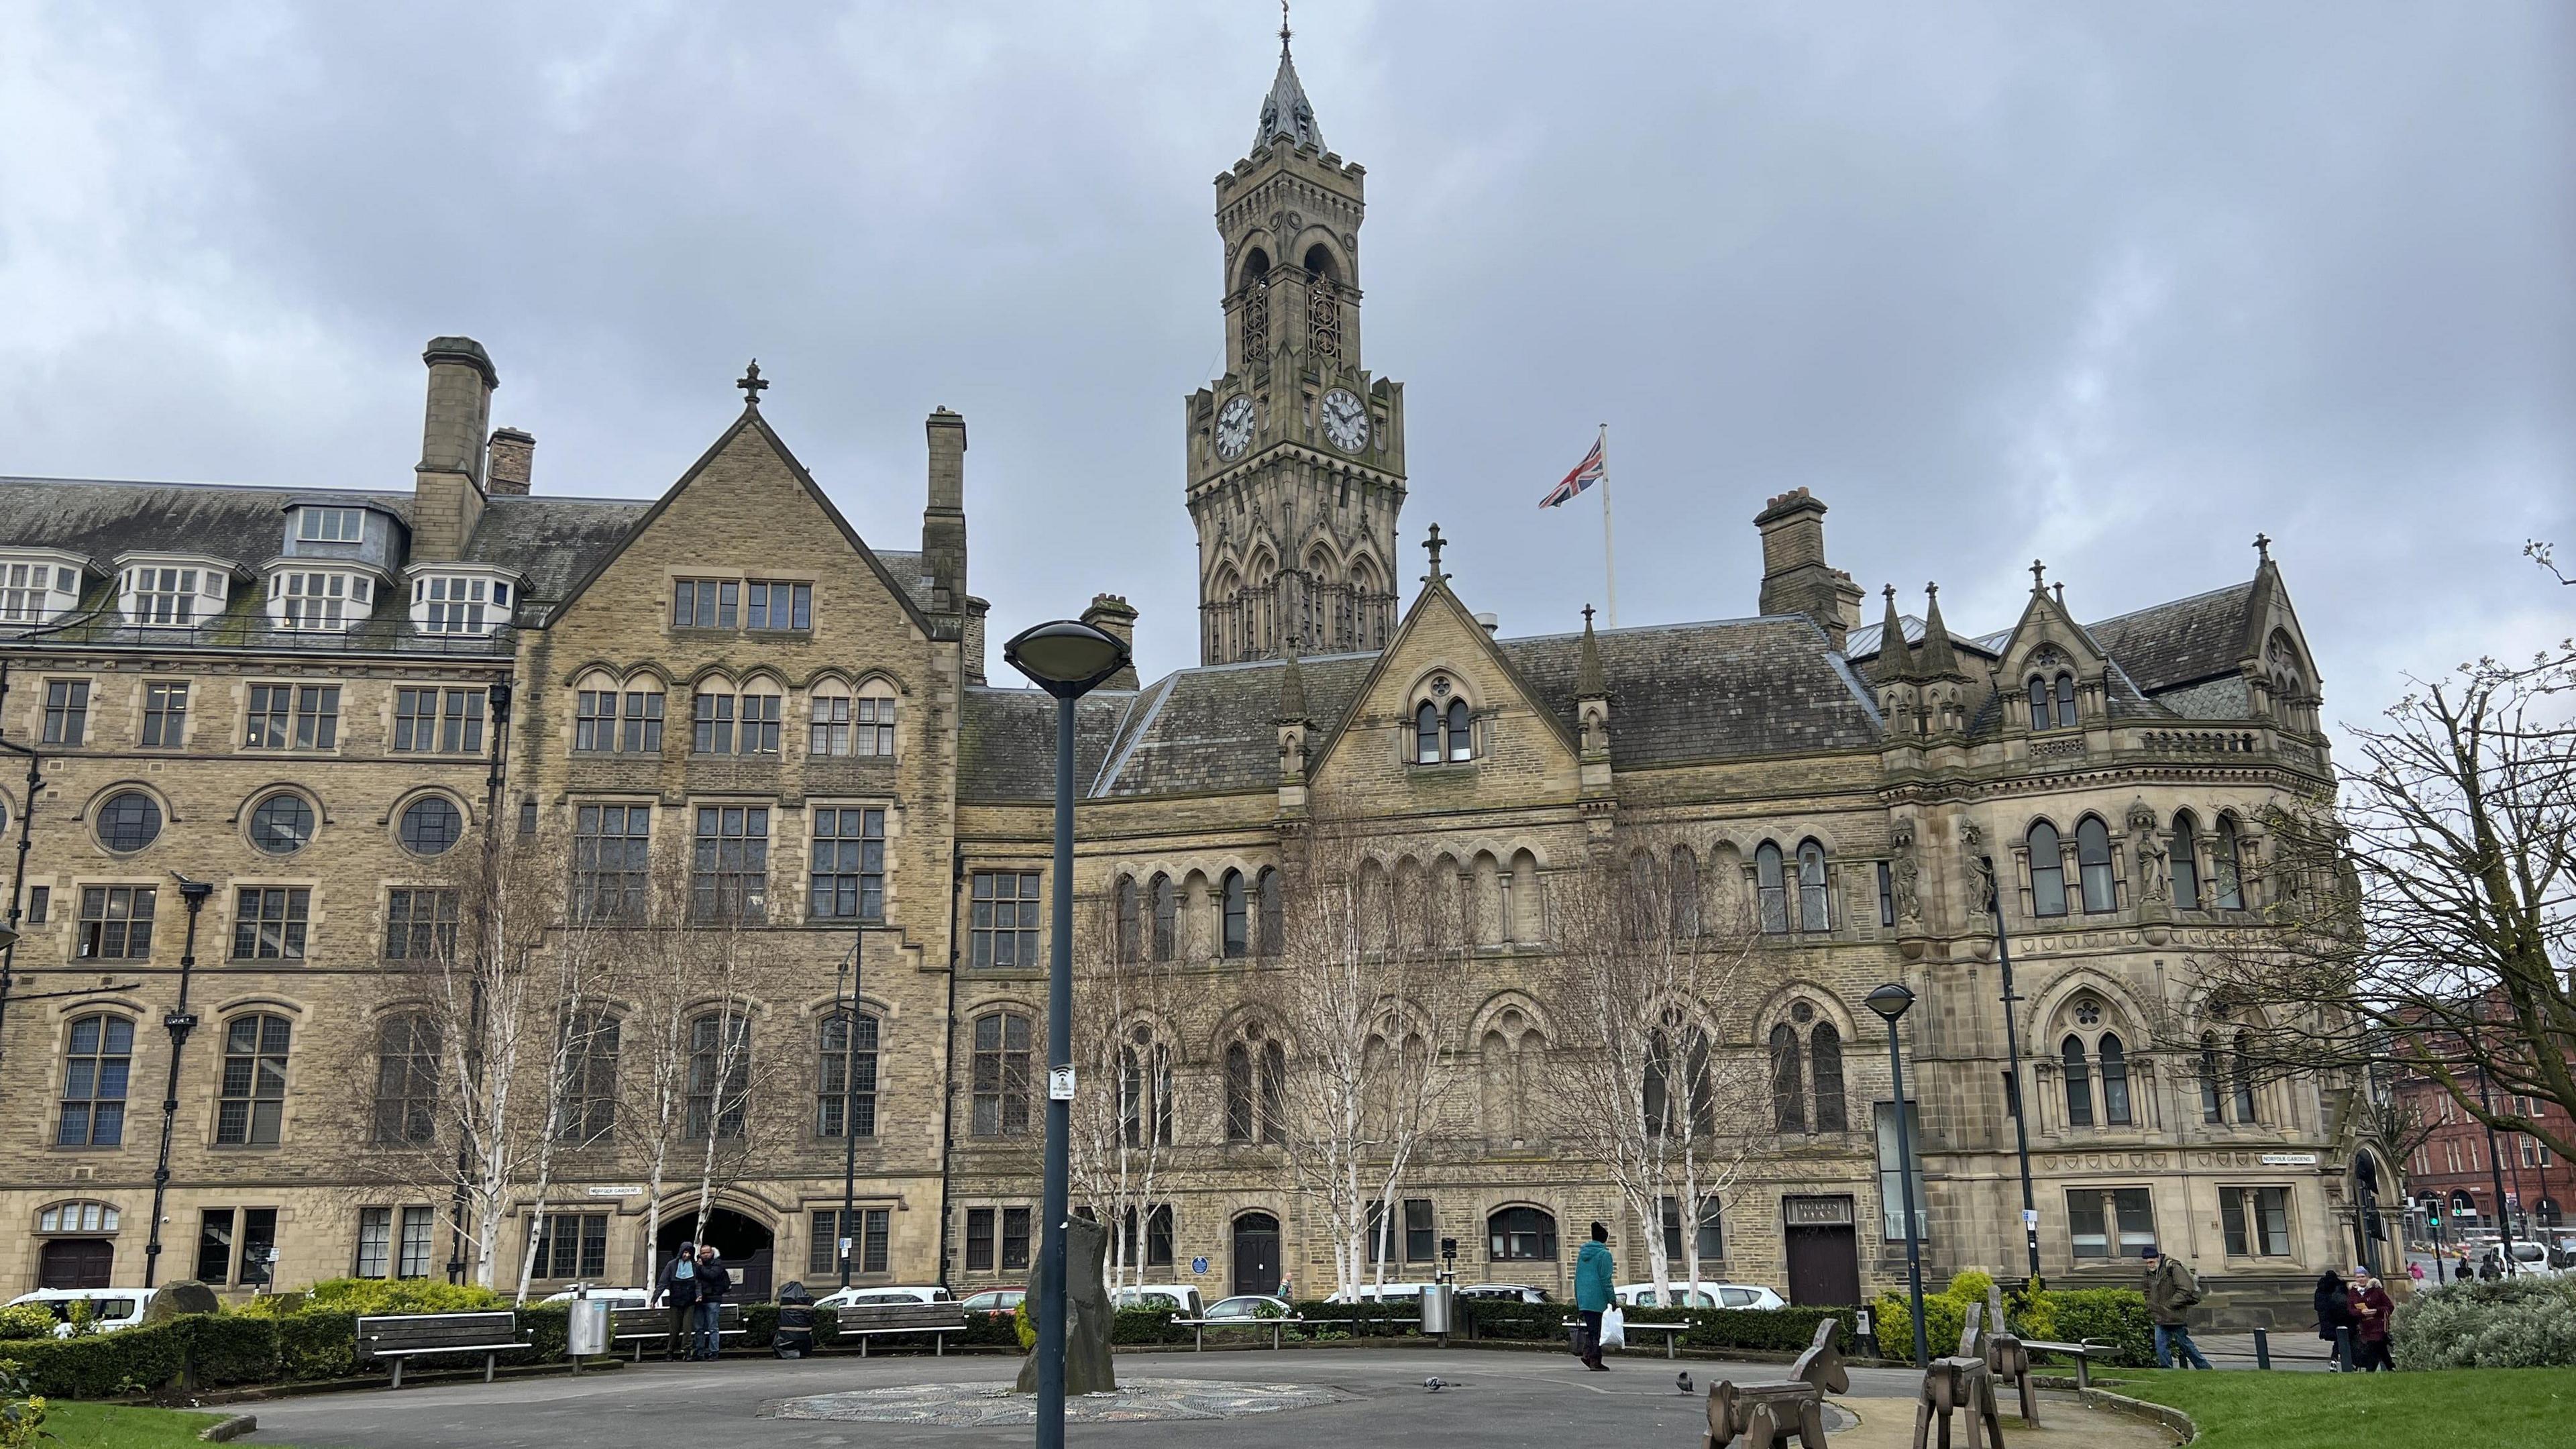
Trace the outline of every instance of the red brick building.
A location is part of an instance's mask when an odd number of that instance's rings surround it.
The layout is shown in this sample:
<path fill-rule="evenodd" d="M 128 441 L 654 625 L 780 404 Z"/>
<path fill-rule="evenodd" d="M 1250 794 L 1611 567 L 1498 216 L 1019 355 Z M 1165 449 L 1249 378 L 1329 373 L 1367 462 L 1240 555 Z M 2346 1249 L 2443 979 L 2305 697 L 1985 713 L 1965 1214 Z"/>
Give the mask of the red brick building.
<path fill-rule="evenodd" d="M 2462 1226 L 2496 1226 L 2496 1166 L 2519 1234 L 2566 1228 L 2576 1207 L 2576 1166 L 2530 1134 L 2490 1133 L 2457 1103 L 2437 1081 L 2411 1076 L 2397 1087 L 2402 1098 L 2416 1108 L 2433 1130 L 2406 1163 L 2407 1193 L 2417 1204 L 2442 1203 L 2445 1239 L 2453 1239 Z M 2497 1111 L 2517 1111 L 2563 1135 L 2570 1130 L 2569 1114 L 2555 1103 L 2500 1094 L 2494 1099 Z"/>

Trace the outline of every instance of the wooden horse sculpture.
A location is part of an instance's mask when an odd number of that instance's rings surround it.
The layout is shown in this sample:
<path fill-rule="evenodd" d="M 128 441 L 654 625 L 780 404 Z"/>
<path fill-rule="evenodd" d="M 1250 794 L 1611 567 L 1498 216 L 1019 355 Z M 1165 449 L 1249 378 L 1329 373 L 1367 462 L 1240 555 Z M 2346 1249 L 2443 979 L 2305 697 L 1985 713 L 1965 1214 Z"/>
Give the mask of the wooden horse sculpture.
<path fill-rule="evenodd" d="M 2032 1381 L 2029 1351 L 2021 1338 L 2007 1329 L 2000 1287 L 1989 1284 L 1986 1306 L 1993 1325 L 1986 1337 L 1985 1357 L 1989 1372 L 1997 1381 L 2009 1381 L 2016 1386 L 2020 1416 L 2027 1428 L 2040 1428 L 2035 1388 Z"/>
<path fill-rule="evenodd" d="M 1913 1449 L 1928 1449 L 1929 1430 L 1937 1417 L 1939 1449 L 1951 1449 L 1950 1417 L 1953 1410 L 1963 1411 L 1967 1417 L 1966 1449 L 2002 1449 L 2004 1444 L 1987 1360 L 1976 1353 L 1984 1304 L 1970 1303 L 1956 1355 L 1935 1360 L 1924 1374 L 1912 1440 Z M 1981 1441 L 1980 1428 L 1990 1438 Z"/>
<path fill-rule="evenodd" d="M 1739 1385 L 1723 1379 L 1709 1390 L 1708 1427 L 1702 1449 L 1724 1449 L 1741 1436 L 1744 1449 L 1778 1449 L 1793 1438 L 1805 1449 L 1828 1449 L 1823 1423 L 1822 1394 L 1849 1392 L 1849 1376 L 1833 1343 L 1839 1322 L 1830 1318 L 1819 1321 L 1811 1346 L 1792 1363 L 1788 1381 Z"/>

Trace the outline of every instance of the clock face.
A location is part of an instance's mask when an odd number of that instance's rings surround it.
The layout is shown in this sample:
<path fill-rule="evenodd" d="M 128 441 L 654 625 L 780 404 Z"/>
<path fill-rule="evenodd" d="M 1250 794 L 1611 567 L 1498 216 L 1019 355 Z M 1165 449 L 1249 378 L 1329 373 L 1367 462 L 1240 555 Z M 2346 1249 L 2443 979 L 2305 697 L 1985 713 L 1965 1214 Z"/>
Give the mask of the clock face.
<path fill-rule="evenodd" d="M 1326 393 L 1321 401 L 1325 437 L 1336 447 L 1346 452 L 1356 453 L 1364 447 L 1369 437 L 1369 420 L 1365 407 L 1357 396 L 1346 390 L 1336 388 Z"/>
<path fill-rule="evenodd" d="M 1255 408 L 1248 396 L 1237 395 L 1226 403 L 1218 415 L 1215 436 L 1216 447 L 1220 457 L 1228 461 L 1241 457 L 1248 448 L 1253 438 Z"/>

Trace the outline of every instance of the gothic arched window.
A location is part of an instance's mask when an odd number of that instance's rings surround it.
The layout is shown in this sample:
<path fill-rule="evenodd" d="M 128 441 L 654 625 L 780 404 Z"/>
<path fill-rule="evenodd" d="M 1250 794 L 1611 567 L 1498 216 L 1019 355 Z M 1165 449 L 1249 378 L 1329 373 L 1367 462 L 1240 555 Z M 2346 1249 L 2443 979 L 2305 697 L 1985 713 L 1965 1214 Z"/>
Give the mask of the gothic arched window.
<path fill-rule="evenodd" d="M 2195 819 L 2189 811 L 2177 811 L 2174 817 L 2170 861 L 2172 888 L 2174 903 L 2179 909 L 2198 910 L 2202 905 L 2197 858 L 2198 843 Z"/>
<path fill-rule="evenodd" d="M 2090 1075 L 2085 1045 L 2080 1037 L 2071 1034 L 2064 1038 L 2061 1051 L 2067 1120 L 2070 1126 L 2087 1127 L 2094 1125 L 2094 1117 Z"/>
<path fill-rule="evenodd" d="M 1416 710 L 1416 764 L 1436 764 L 1442 761 L 1441 717 L 1438 708 L 1426 700 Z"/>
<path fill-rule="evenodd" d="M 1167 1146 L 1173 1142 L 1172 1109 L 1173 1086 L 1169 1051 L 1146 1023 L 1134 1024 L 1120 1050 L 1120 1117 L 1123 1142 L 1130 1147 L 1143 1147 L 1148 1141 Z"/>
<path fill-rule="evenodd" d="M 1241 958 L 1249 952 L 1249 905 L 1247 880 L 1240 870 L 1228 869 L 1222 879 L 1222 955 L 1228 958 Z"/>
<path fill-rule="evenodd" d="M 1827 871 L 1824 851 L 1819 843 L 1811 839 L 1800 844 L 1798 851 L 1800 915 L 1800 929 L 1805 932 L 1824 932 L 1830 929 Z"/>
<path fill-rule="evenodd" d="M 1776 843 L 1765 841 L 1755 851 L 1757 890 L 1761 929 L 1768 933 L 1787 933 L 1789 926 L 1783 855 Z"/>
<path fill-rule="evenodd" d="M 2089 913 L 2109 912 L 2117 907 L 2116 879 L 2112 868 L 2111 848 L 2107 826 L 2098 816 L 2087 815 L 2077 823 L 2077 855 L 2084 910 Z"/>
<path fill-rule="evenodd" d="M 1152 937 L 1152 954 L 1155 961 L 1169 961 L 1175 958 L 1177 944 L 1178 900 L 1174 883 L 1167 874 L 1157 873 L 1151 883 Z"/>
<path fill-rule="evenodd" d="M 1142 941 L 1141 898 L 1134 877 L 1121 875 L 1115 888 L 1115 947 L 1120 963 L 1134 962 L 1140 958 Z"/>
<path fill-rule="evenodd" d="M 2045 677 L 2033 676 L 2028 685 L 2030 723 L 2032 730 L 2045 730 L 2051 728 L 2053 723 L 2049 686 Z"/>
<path fill-rule="evenodd" d="M 2234 1038 L 2231 1065 L 2231 1074 L 2236 1121 L 2240 1124 L 2259 1123 L 2252 1056 L 2252 1038 L 2249 1032 L 2240 1031 Z"/>
<path fill-rule="evenodd" d="M 1769 1038 L 1776 1131 L 1804 1133 L 1807 1129 L 1801 1048 L 1796 1030 L 1785 1022 L 1773 1027 Z"/>
<path fill-rule="evenodd" d="M 2066 672 L 2057 676 L 2055 687 L 2057 710 L 2057 723 L 2059 728 L 2075 728 L 2078 723 L 2076 704 L 2076 687 L 2074 677 Z"/>
<path fill-rule="evenodd" d="M 2220 815 L 2211 850 L 2213 904 L 2220 909 L 2244 909 L 2237 823 L 2232 815 Z"/>
<path fill-rule="evenodd" d="M 1274 868 L 1265 867 L 1256 876 L 1254 890 L 1257 902 L 1255 951 L 1262 956 L 1276 956 L 1281 951 L 1284 932 L 1284 910 L 1279 872 Z"/>
<path fill-rule="evenodd" d="M 1699 937 L 1702 927 L 1699 874 L 1696 858 L 1688 847 L 1677 847 L 1673 853 L 1668 877 L 1670 896 L 1670 930 L 1675 937 L 1686 939 Z"/>
<path fill-rule="evenodd" d="M 2124 1126 L 2132 1124 L 2129 1076 L 2123 1041 L 2116 1033 L 2105 1033 L 2098 1041 L 2098 1058 L 2102 1081 L 2103 1114 L 2107 1125 Z"/>
<path fill-rule="evenodd" d="M 2197 1073 L 2202 1105 L 2204 1124 L 2218 1124 L 2224 1121 L 2217 1038 L 2215 1033 L 2204 1033 L 2201 1039 Z"/>
<path fill-rule="evenodd" d="M 1840 1132 L 1848 1129 L 1848 1118 L 1844 1090 L 1842 1044 L 1838 1028 L 1830 1022 L 1819 1021 L 1810 1036 L 1816 1130 L 1820 1132 Z"/>
<path fill-rule="evenodd" d="M 1454 762 L 1470 760 L 1473 754 L 1469 709 L 1465 699 L 1452 699 L 1446 711 L 1448 759 Z"/>
<path fill-rule="evenodd" d="M 2026 839 L 2030 872 L 2033 915 L 2040 917 L 2062 917 L 2068 913 L 2060 835 L 2051 823 L 2043 820 L 2030 826 Z"/>

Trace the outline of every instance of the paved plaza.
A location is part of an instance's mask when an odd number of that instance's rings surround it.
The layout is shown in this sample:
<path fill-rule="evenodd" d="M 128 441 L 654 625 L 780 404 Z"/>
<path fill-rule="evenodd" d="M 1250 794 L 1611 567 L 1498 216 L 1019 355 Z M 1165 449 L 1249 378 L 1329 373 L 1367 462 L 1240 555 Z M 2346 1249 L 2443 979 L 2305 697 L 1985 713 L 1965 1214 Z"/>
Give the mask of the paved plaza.
<path fill-rule="evenodd" d="M 1695 1449 L 1704 1426 L 1704 1388 L 1714 1378 L 1773 1379 L 1781 1367 L 1627 1357 L 1606 1374 L 1589 1374 L 1564 1355 L 1462 1350 L 1341 1350 L 1120 1355 L 1122 1380 L 1199 1381 L 1208 1401 L 1227 1398 L 1229 1383 L 1297 1404 L 1212 1423 L 1203 1417 L 1141 1422 L 1073 1422 L 1070 1442 L 1130 1446 L 1205 1445 L 1219 1435 L 1231 1449 L 1398 1444 L 1414 1449 L 1621 1444 L 1637 1449 Z M 935 1383 L 1003 1385 L 1017 1370 L 1014 1358 L 833 1357 L 817 1360 L 633 1366 L 613 1372 L 312 1396 L 254 1404 L 260 1431 L 245 1442 L 339 1449 L 631 1449 L 638 1445 L 813 1446 L 1014 1446 L 1028 1443 L 1028 1425 L 853 1422 L 794 1416 L 820 1399 Z M 1853 1393 L 1840 1399 L 1860 1424 L 1833 1437 L 1837 1449 L 1891 1449 L 1908 1441 L 1918 1376 L 1910 1371 L 1853 1369 Z M 2010 1432 L 2013 1449 L 2156 1449 L 2171 1437 L 2138 1421 L 2094 1413 L 2053 1395 L 2044 1407 L 2048 1433 Z M 1674 1374 L 1689 1370 L 1696 1393 L 1679 1393 Z M 1450 1386 L 1429 1393 L 1423 1380 L 1436 1374 Z"/>

